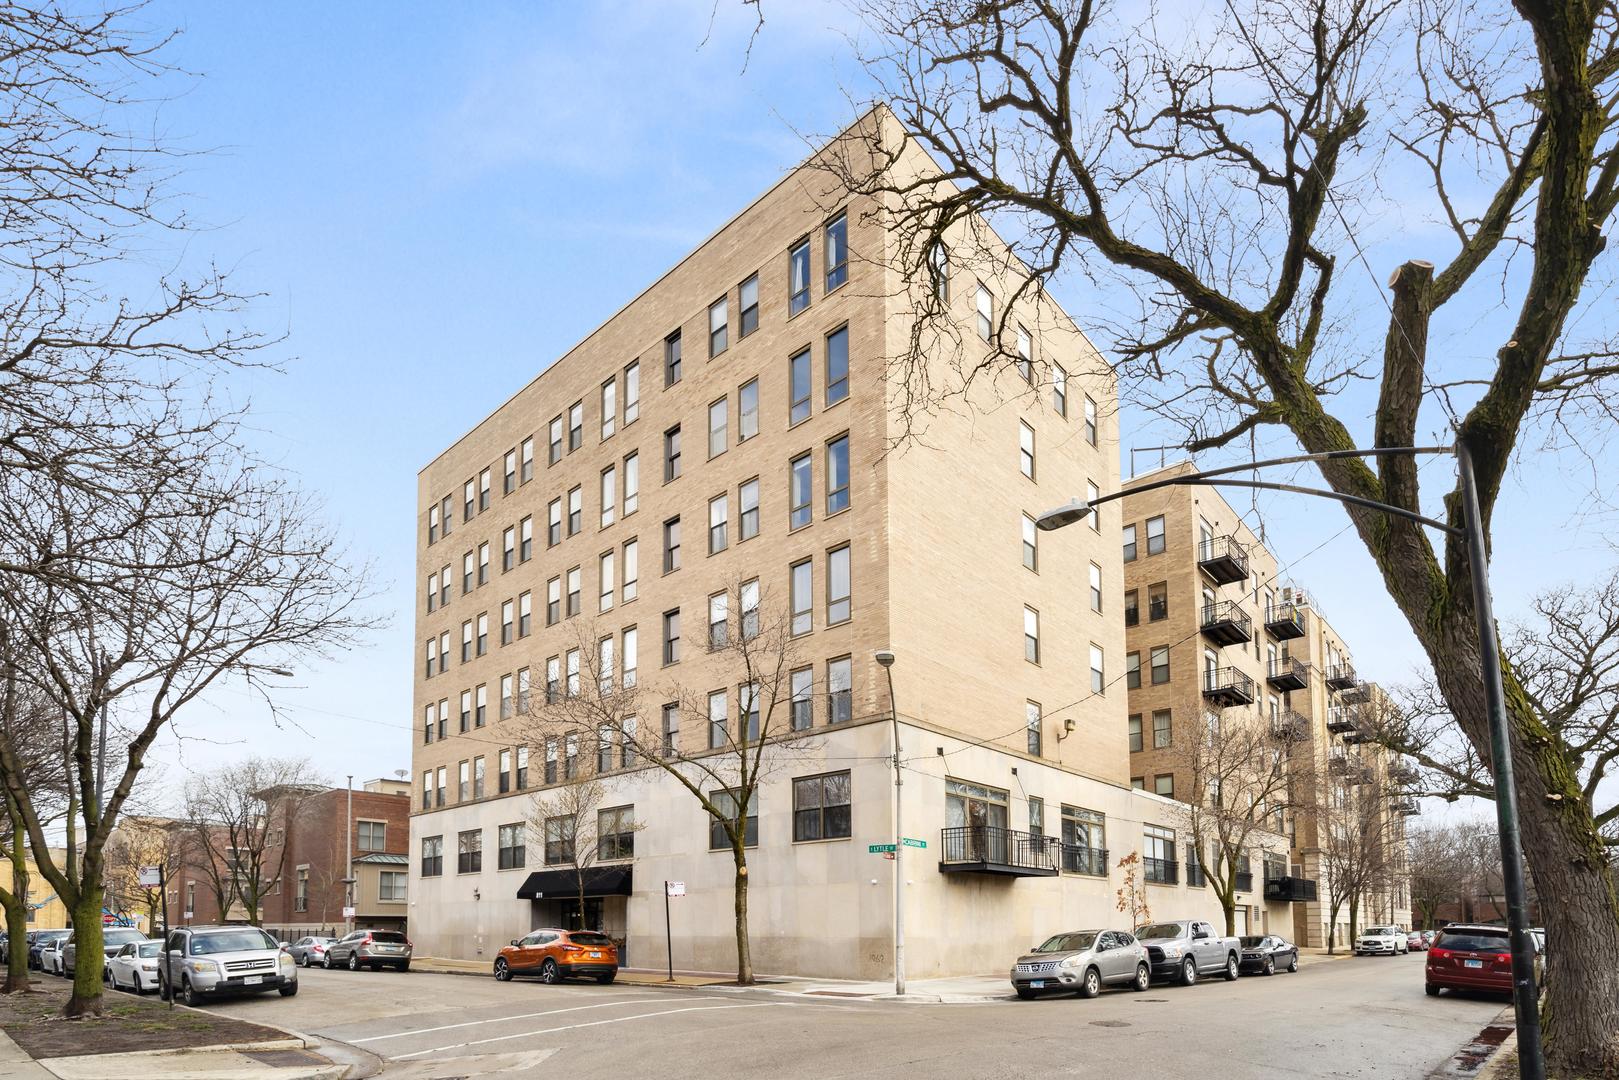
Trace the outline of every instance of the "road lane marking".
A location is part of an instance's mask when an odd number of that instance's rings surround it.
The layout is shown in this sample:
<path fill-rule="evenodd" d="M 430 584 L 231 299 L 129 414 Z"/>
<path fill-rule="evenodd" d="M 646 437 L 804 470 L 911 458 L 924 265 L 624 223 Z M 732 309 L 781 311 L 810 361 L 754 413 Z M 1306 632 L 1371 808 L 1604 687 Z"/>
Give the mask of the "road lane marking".
<path fill-rule="evenodd" d="M 550 1015 L 631 1003 L 637 1001 L 667 999 L 662 995 L 642 995 L 601 1003 L 479 1020 L 444 1025 L 345 1041 L 356 1044 L 362 1044 L 414 1035 L 420 1035 L 441 1031 L 493 1023 L 521 1020 Z"/>
<path fill-rule="evenodd" d="M 443 1046 L 390 1057 L 389 1060 L 398 1061 L 506 1040 L 524 1038 L 582 1028 L 612 1024 L 689 1012 L 772 1007 L 790 1007 L 787 1003 L 773 1002 L 686 1007 L 614 1019 L 593 1021 L 488 1038 Z"/>

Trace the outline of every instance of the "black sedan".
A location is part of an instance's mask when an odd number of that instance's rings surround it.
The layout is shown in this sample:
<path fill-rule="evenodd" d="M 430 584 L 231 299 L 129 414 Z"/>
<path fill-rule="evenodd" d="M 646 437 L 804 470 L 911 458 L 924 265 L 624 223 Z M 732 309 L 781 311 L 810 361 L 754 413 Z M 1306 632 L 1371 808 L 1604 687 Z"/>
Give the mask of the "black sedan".
<path fill-rule="evenodd" d="M 1297 946 L 1276 935 L 1244 936 L 1239 939 L 1242 949 L 1239 966 L 1243 972 L 1256 972 L 1271 976 L 1279 969 L 1295 973 L 1298 968 L 1299 954 Z"/>

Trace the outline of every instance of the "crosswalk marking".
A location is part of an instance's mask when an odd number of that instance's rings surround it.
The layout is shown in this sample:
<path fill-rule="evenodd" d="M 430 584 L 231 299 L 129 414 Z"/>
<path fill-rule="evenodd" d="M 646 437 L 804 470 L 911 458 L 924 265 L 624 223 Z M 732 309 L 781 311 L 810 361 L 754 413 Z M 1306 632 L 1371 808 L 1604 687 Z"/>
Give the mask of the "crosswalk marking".
<path fill-rule="evenodd" d="M 523 1038 L 583 1028 L 613 1024 L 689 1012 L 776 1007 L 791 1007 L 787 1003 L 777 1002 L 686 1007 L 611 1019 L 592 1021 L 465 1042 L 394 1056 L 389 1060 L 401 1061 L 423 1056 L 513 1039 Z"/>
<path fill-rule="evenodd" d="M 640 1001 L 660 999 L 663 995 L 641 995 L 634 997 L 616 999 L 612 1001 L 580 1006 L 484 1019 L 410 1030 L 358 1039 L 344 1040 L 353 1044 L 363 1044 L 397 1038 L 494 1023 L 499 1023 L 591 1009 L 610 1007 Z"/>

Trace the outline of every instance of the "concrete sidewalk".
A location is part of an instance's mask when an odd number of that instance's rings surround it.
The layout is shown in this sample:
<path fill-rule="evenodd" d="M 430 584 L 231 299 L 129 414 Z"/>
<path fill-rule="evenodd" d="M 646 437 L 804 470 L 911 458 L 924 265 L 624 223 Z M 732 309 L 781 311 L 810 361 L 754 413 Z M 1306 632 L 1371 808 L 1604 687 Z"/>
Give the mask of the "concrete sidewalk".
<path fill-rule="evenodd" d="M 173 1080 L 339 1080 L 348 1073 L 349 1066 L 335 1063 L 308 1048 L 312 1045 L 298 1036 L 261 1043 L 32 1059 L 6 1033 L 0 1031 L 0 1077 L 4 1080 L 129 1080 L 134 1077 L 150 1076 Z"/>

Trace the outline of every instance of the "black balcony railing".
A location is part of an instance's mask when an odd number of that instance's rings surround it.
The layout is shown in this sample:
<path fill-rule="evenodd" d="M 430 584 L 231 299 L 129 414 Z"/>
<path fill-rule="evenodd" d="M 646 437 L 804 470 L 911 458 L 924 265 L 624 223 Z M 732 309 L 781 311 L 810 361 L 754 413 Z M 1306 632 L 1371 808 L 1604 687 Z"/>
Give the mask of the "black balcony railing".
<path fill-rule="evenodd" d="M 1303 661 L 1293 657 L 1281 657 L 1268 663 L 1267 670 L 1267 681 L 1273 688 L 1284 691 L 1296 691 L 1305 689 L 1308 685 L 1309 665 Z"/>
<path fill-rule="evenodd" d="M 1253 885 L 1253 873 L 1240 871 L 1235 874 L 1235 882 L 1237 891 L 1244 892 L 1248 892 L 1252 891 Z"/>
<path fill-rule="evenodd" d="M 1283 742 L 1299 742 L 1309 738 L 1311 728 L 1309 720 L 1299 712 L 1286 708 L 1271 720 L 1271 733 L 1273 738 Z"/>
<path fill-rule="evenodd" d="M 1062 845 L 1062 869 L 1068 872 L 1101 877 L 1108 877 L 1108 850 L 1072 845 Z"/>
<path fill-rule="evenodd" d="M 1300 877 L 1282 876 L 1265 880 L 1264 896 L 1267 901 L 1288 902 L 1312 902 L 1318 900 L 1318 888 L 1315 880 Z"/>
<path fill-rule="evenodd" d="M 1203 605 L 1200 626 L 1203 633 L 1211 640 L 1221 645 L 1241 644 L 1252 640 L 1252 620 L 1236 601 L 1227 600 Z"/>
<path fill-rule="evenodd" d="M 1149 621 L 1158 621 L 1168 617 L 1168 602 L 1166 597 L 1162 599 L 1150 599 L 1148 605 Z"/>
<path fill-rule="evenodd" d="M 1160 859 L 1148 857 L 1143 859 L 1144 880 L 1149 883 L 1173 885 L 1178 883 L 1178 876 L 1179 864 L 1172 860 Z"/>
<path fill-rule="evenodd" d="M 1202 694 L 1213 704 L 1222 707 L 1251 704 L 1255 699 L 1256 688 L 1253 679 L 1240 669 L 1228 667 L 1207 669 L 1203 674 Z"/>
<path fill-rule="evenodd" d="M 1279 640 L 1289 640 L 1304 636 L 1306 629 L 1304 612 L 1300 604 L 1290 601 L 1267 604 L 1265 615 L 1265 627 L 1268 633 Z"/>
<path fill-rule="evenodd" d="M 1061 844 L 1054 838 L 991 826 L 972 825 L 944 828 L 941 832 L 940 872 L 973 872 L 1014 876 L 1052 876 L 1057 874 Z"/>
<path fill-rule="evenodd" d="M 1199 566 L 1211 579 L 1220 584 L 1228 584 L 1246 579 L 1249 572 L 1249 558 L 1247 549 L 1231 535 L 1204 540 L 1199 544 L 1198 555 Z"/>
<path fill-rule="evenodd" d="M 1340 701 L 1346 704 L 1360 704 L 1368 702 L 1371 696 L 1371 688 L 1369 683 L 1363 682 L 1356 682 L 1340 690 Z"/>
<path fill-rule="evenodd" d="M 1325 670 L 1324 681 L 1328 687 L 1341 691 L 1357 684 L 1358 680 L 1354 667 L 1349 664 L 1341 663 Z"/>
<path fill-rule="evenodd" d="M 1347 734 L 1358 729 L 1358 710 L 1351 707 L 1341 706 L 1334 706 L 1329 709 L 1326 727 L 1329 732 L 1335 734 Z"/>
<path fill-rule="evenodd" d="M 1197 863 L 1188 863 L 1185 868 L 1186 876 L 1186 884 L 1190 887 L 1204 887 L 1207 883 L 1207 876 L 1201 865 Z"/>

